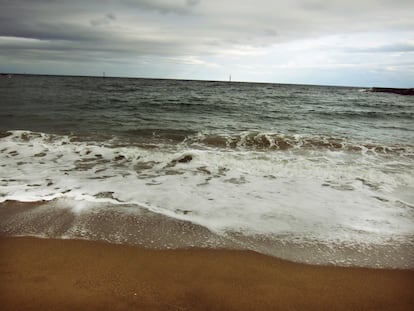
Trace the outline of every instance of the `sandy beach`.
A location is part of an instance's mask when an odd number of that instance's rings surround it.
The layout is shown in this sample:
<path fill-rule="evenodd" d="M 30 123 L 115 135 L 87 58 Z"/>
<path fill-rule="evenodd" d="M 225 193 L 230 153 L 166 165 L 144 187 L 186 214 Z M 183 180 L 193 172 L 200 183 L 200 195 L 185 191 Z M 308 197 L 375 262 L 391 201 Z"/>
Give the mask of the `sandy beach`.
<path fill-rule="evenodd" d="M 248 251 L 202 249 L 172 250 L 151 250 L 138 247 L 80 240 L 43 239 L 28 237 L 1 237 L 0 242 L 0 272 L 2 280 L 0 287 L 1 310 L 194 310 L 414 310 L 414 304 L 414 270 L 395 270 L 314 266 L 294 263 Z"/>

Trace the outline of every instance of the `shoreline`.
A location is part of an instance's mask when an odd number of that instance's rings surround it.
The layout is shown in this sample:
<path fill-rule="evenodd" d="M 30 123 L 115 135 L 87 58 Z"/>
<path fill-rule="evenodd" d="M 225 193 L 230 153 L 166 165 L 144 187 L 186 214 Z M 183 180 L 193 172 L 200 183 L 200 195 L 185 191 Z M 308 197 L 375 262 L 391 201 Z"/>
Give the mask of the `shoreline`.
<path fill-rule="evenodd" d="M 198 248 L 217 249 L 250 250 L 266 255 L 294 262 L 318 265 L 400 269 L 414 269 L 414 251 L 412 247 L 414 241 L 410 239 L 400 243 L 395 236 L 392 243 L 362 244 L 341 243 L 332 244 L 302 239 L 295 241 L 293 236 L 251 235 L 235 232 L 228 232 L 224 235 L 211 231 L 206 227 L 186 220 L 182 220 L 150 211 L 137 205 L 129 205 L 93 204 L 84 209 L 77 210 L 72 201 L 61 200 L 31 202 L 7 201 L 0 203 L 0 236 L 10 237 L 21 236 L 56 239 L 77 239 L 98 241 L 142 247 L 150 249 L 191 249 Z"/>
<path fill-rule="evenodd" d="M 126 245 L 111 244 L 97 241 L 46 239 L 27 237 L 1 237 L 0 238 L 0 271 L 2 278 L 0 289 L 1 310 L 34 310 L 43 309 L 66 310 L 100 310 L 104 309 L 119 310 L 137 309 L 142 310 L 331 310 L 409 310 L 414 308 L 414 297 L 411 292 L 414 287 L 414 270 L 381 269 L 327 266 L 315 266 L 291 262 L 249 251 L 216 249 L 155 250 Z"/>

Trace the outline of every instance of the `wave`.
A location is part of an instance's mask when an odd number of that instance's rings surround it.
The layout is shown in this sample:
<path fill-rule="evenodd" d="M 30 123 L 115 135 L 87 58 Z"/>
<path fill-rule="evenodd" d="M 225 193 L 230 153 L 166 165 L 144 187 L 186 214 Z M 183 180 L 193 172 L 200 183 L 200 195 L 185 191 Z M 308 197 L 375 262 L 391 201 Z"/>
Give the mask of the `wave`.
<path fill-rule="evenodd" d="M 252 132 L 242 132 L 244 133 L 230 135 L 228 134 L 198 134 L 186 138 L 185 141 L 188 145 L 199 144 L 215 147 L 236 149 L 245 148 L 257 150 L 296 150 L 300 149 L 307 150 L 341 150 L 345 151 L 370 152 L 385 154 L 390 153 L 390 154 L 413 155 L 414 150 L 413 146 L 397 144 L 393 145 L 387 145 L 370 142 L 354 142 L 344 138 L 319 135 L 289 135 L 272 133 Z"/>
<path fill-rule="evenodd" d="M 186 130 L 164 129 L 139 129 L 123 131 L 120 135 L 113 135 L 97 133 L 73 134 L 61 135 L 27 131 L 0 131 L 0 139 L 5 137 L 12 136 L 13 140 L 27 142 L 33 139 L 42 139 L 48 142 L 59 141 L 66 141 L 63 143 L 85 142 L 100 143 L 112 148 L 134 146 L 145 148 L 168 147 L 175 149 L 182 147 L 195 148 L 218 148 L 234 150 L 273 151 L 328 151 L 341 151 L 365 153 L 398 155 L 403 156 L 414 157 L 414 146 L 405 144 L 387 144 L 371 142 L 357 142 L 345 138 L 323 135 L 309 135 L 301 134 L 289 135 L 277 133 L 269 133 L 253 131 L 249 131 L 232 134 L 222 134 L 200 133 Z"/>
<path fill-rule="evenodd" d="M 25 131 L 1 132 L 0 145 L 0 203 L 9 200 L 32 202 L 46 200 L 68 200 L 79 211 L 90 209 L 90 203 L 117 205 L 127 204 L 141 207 L 152 212 L 201 225 L 216 233 L 225 235 L 231 232 L 239 232 L 245 235 L 268 235 L 309 238 L 326 243 L 355 241 L 359 243 L 388 240 L 392 237 L 412 235 L 413 217 L 412 211 L 413 159 L 404 155 L 411 147 L 401 146 L 401 152 L 394 148 L 393 154 L 372 152 L 342 152 L 346 141 L 322 136 L 289 136 L 248 132 L 235 135 L 195 135 L 173 144 L 153 144 L 152 148 L 120 141 L 118 136 L 99 141 L 77 139 L 75 135 L 59 135 Z M 286 148 L 280 151 L 268 149 L 271 141 L 280 148 Z"/>

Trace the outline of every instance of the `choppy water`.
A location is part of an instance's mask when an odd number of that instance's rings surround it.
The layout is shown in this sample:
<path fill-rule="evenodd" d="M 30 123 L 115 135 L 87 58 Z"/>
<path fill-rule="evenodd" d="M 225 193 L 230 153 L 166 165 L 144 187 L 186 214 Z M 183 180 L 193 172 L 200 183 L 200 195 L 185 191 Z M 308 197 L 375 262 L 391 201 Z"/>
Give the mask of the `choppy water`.
<path fill-rule="evenodd" d="M 388 255 L 400 251 L 401 259 L 388 264 L 396 267 L 409 266 L 414 256 L 414 98 L 391 94 L 372 93 L 353 88 L 265 84 L 164 80 L 63 77 L 15 76 L 10 79 L 0 78 L 0 203 L 8 200 L 29 201 L 54 200 L 56 210 L 62 205 L 69 206 L 77 213 L 112 206 L 136 206 L 173 219 L 184 220 L 208 229 L 217 235 L 246 242 L 246 247 L 278 255 L 282 245 L 316 245 L 331 249 L 340 245 L 361 250 L 384 245 Z M 330 254 L 325 261 L 320 255 L 317 260 L 300 259 L 316 263 L 339 262 L 344 259 Z M 132 227 L 125 233 L 115 239 L 122 241 L 136 233 Z M 351 258 L 350 262 L 359 265 L 371 265 Z M 387 265 L 379 259 L 376 263 Z M 279 245 L 276 252 L 272 245 Z"/>

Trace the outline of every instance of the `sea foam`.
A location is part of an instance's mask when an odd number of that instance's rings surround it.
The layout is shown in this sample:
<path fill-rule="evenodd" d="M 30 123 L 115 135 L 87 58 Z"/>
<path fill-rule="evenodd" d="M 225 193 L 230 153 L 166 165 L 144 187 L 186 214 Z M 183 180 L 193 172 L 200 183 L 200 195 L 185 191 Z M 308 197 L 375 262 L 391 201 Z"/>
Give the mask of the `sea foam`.
<path fill-rule="evenodd" d="M 135 204 L 156 213 L 201 225 L 218 234 L 239 233 L 246 235 L 266 235 L 318 241 L 325 243 L 383 243 L 391 239 L 402 239 L 413 236 L 414 221 L 412 196 L 406 194 L 413 193 L 413 162 L 410 156 L 403 155 L 395 156 L 373 152 L 321 148 L 317 149 L 295 148 L 283 151 L 263 152 L 259 150 L 242 148 L 233 150 L 205 145 L 201 148 L 186 144 L 146 148 L 137 146 L 120 146 L 112 140 L 98 142 L 74 140 L 71 136 L 54 135 L 24 131 L 14 131 L 8 136 L 0 139 L 0 161 L 2 165 L 0 192 L 0 200 L 32 201 L 62 199 L 73 199 L 73 210 L 78 212 L 89 207 L 86 202 L 117 204 Z"/>

